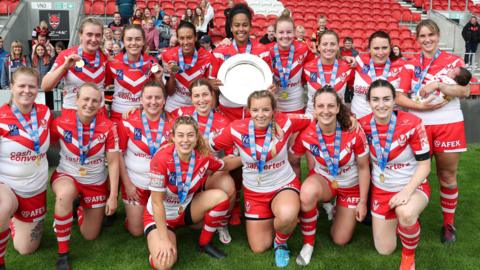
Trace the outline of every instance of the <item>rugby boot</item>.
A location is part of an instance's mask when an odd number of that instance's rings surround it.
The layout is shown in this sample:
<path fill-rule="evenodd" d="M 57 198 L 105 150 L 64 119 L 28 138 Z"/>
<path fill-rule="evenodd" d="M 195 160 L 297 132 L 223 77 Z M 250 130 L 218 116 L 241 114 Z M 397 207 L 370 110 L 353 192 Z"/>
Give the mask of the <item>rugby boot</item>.
<path fill-rule="evenodd" d="M 402 270 L 415 270 L 415 258 L 414 254 L 410 255 L 406 255 L 402 254 L 401 264 L 399 269 Z"/>
<path fill-rule="evenodd" d="M 227 255 L 222 251 L 216 248 L 216 247 L 209 243 L 209 244 L 202 246 L 199 245 L 198 248 L 201 252 L 203 252 L 216 259 L 222 259 L 226 257 Z"/>
<path fill-rule="evenodd" d="M 287 244 L 278 244 L 274 242 L 275 262 L 277 267 L 278 267 L 282 268 L 288 266 L 289 260 L 289 252 Z"/>
<path fill-rule="evenodd" d="M 296 259 L 296 263 L 301 266 L 306 266 L 310 263 L 313 252 L 313 246 L 309 244 L 304 244 L 299 254 Z"/>
<path fill-rule="evenodd" d="M 72 270 L 72 268 L 69 261 L 69 254 L 67 253 L 63 254 L 59 254 L 59 256 L 56 263 L 56 270 Z"/>
<path fill-rule="evenodd" d="M 456 229 L 454 225 L 452 224 L 445 224 L 442 228 L 442 235 L 441 242 L 445 244 L 447 244 L 452 243 L 456 241 Z"/>

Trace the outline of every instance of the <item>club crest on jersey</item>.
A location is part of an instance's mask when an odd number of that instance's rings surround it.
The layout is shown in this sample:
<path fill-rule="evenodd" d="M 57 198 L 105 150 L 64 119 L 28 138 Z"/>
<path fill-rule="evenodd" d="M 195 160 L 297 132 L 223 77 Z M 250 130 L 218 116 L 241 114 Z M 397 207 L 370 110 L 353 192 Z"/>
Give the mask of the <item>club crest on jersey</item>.
<path fill-rule="evenodd" d="M 140 128 L 135 128 L 134 131 L 134 139 L 137 140 L 141 140 L 142 138 L 142 132 Z"/>
<path fill-rule="evenodd" d="M 415 66 L 414 71 L 414 75 L 416 78 L 420 78 L 421 74 L 422 71 L 420 66 Z"/>
<path fill-rule="evenodd" d="M 367 74 L 368 74 L 370 68 L 369 65 L 364 64 L 362 68 L 362 73 Z"/>
<path fill-rule="evenodd" d="M 9 135 L 11 136 L 15 136 L 19 135 L 19 129 L 17 125 L 13 124 L 8 124 L 9 131 Z"/>
<path fill-rule="evenodd" d="M 314 156 L 320 156 L 319 149 L 318 145 L 314 144 L 310 144 L 310 150 Z"/>
<path fill-rule="evenodd" d="M 118 70 L 116 71 L 117 79 L 119 80 L 123 80 L 123 76 L 124 76 L 123 70 Z"/>
<path fill-rule="evenodd" d="M 312 72 L 311 74 L 310 72 L 310 81 L 312 82 L 316 82 L 317 80 L 317 73 L 316 72 Z"/>
<path fill-rule="evenodd" d="M 398 138 L 397 140 L 399 145 L 402 146 L 404 146 L 406 142 L 407 138 L 408 137 L 404 134 L 401 134 Z"/>
<path fill-rule="evenodd" d="M 68 143 L 72 143 L 72 133 L 71 131 L 65 130 L 63 135 L 64 139 L 65 142 Z"/>
<path fill-rule="evenodd" d="M 249 135 L 247 134 L 243 134 L 241 137 L 242 143 L 244 147 L 249 147 L 250 144 L 249 139 Z"/>

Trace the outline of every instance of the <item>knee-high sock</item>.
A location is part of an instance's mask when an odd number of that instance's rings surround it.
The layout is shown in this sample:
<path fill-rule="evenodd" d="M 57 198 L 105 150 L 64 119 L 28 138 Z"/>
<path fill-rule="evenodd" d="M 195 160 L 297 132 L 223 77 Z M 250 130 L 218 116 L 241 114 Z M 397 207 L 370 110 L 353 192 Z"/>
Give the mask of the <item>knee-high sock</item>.
<path fill-rule="evenodd" d="M 440 190 L 440 199 L 442 210 L 444 222 L 445 226 L 447 224 L 454 224 L 455 211 L 456 209 L 458 198 L 458 187 L 453 188 L 441 187 Z"/>
<path fill-rule="evenodd" d="M 73 216 L 71 211 L 70 213 L 64 216 L 54 215 L 54 231 L 56 235 L 57 239 L 58 247 L 58 253 L 61 254 L 69 252 L 69 242 L 71 234 L 71 228 L 73 224 Z"/>
<path fill-rule="evenodd" d="M 199 246 L 204 246 L 208 244 L 211 240 L 217 228 L 222 226 L 222 224 L 225 220 L 225 215 L 226 217 L 229 207 L 229 201 L 228 199 L 221 202 L 214 207 L 204 215 L 204 225 L 202 229 L 199 241 Z"/>
<path fill-rule="evenodd" d="M 286 244 L 286 243 L 290 237 L 292 233 L 286 234 L 282 233 L 278 231 L 276 231 L 274 240 L 277 245 L 279 245 Z"/>
<path fill-rule="evenodd" d="M 301 212 L 300 218 L 300 222 L 301 230 L 303 237 L 303 244 L 308 244 L 312 246 L 314 246 L 316 233 L 316 229 L 318 216 L 318 211 L 316 207 L 315 208 L 306 212 Z"/>
<path fill-rule="evenodd" d="M 414 225 L 408 226 L 402 226 L 400 223 L 397 230 L 403 246 L 402 250 L 402 254 L 407 255 L 414 255 L 415 251 L 420 239 L 420 231 L 421 231 L 419 222 L 417 221 Z"/>
<path fill-rule="evenodd" d="M 6 250 L 10 233 L 10 229 L 6 229 L 5 231 L 1 232 L 0 233 L 0 265 L 6 264 L 5 263 L 4 259 L 6 252 Z"/>

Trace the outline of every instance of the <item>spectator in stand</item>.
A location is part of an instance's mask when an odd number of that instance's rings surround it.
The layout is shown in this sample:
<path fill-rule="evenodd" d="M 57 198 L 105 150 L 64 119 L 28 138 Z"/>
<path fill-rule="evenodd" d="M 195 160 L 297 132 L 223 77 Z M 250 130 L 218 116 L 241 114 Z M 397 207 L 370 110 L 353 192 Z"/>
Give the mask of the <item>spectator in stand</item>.
<path fill-rule="evenodd" d="M 208 35 L 210 29 L 214 27 L 213 23 L 214 19 L 214 10 L 208 0 L 201 0 L 200 2 L 200 6 L 203 12 L 204 16 L 204 22 L 205 26 L 201 27 L 207 30 L 205 31 Z"/>
<path fill-rule="evenodd" d="M 0 85 L 1 89 L 7 89 L 10 85 L 13 72 L 20 67 L 30 67 L 31 63 L 29 57 L 23 53 L 23 46 L 21 42 L 16 40 L 11 43 L 11 47 L 10 54 L 5 58 L 3 67 L 0 79 Z"/>
<path fill-rule="evenodd" d="M 354 49 L 353 44 L 354 46 L 353 39 L 353 38 L 347 36 L 347 37 L 344 38 L 344 45 L 341 49 L 341 55 L 344 56 L 350 56 L 355 57 L 359 54 L 357 50 Z"/>
<path fill-rule="evenodd" d="M 8 51 L 4 49 L 4 42 L 3 37 L 0 36 L 0 76 L 1 76 L 4 65 L 5 58 L 9 55 L 9 53 Z"/>
<path fill-rule="evenodd" d="M 169 15 L 165 15 L 163 18 L 163 23 L 158 27 L 157 28 L 159 35 L 159 49 L 161 49 L 165 48 L 169 46 L 170 38 L 171 40 L 173 30 L 171 26 L 171 19 Z"/>
<path fill-rule="evenodd" d="M 157 27 L 161 26 L 161 25 L 163 21 L 164 16 L 166 15 L 164 10 L 162 10 L 159 4 L 155 4 L 154 7 L 153 15 L 155 16 L 155 26 Z"/>
<path fill-rule="evenodd" d="M 38 37 L 42 35 L 43 36 L 47 37 L 47 39 L 48 39 L 50 32 L 48 28 L 48 25 L 46 21 L 42 20 L 38 26 L 33 30 L 32 35 L 32 43 L 36 43 Z"/>
<path fill-rule="evenodd" d="M 207 34 L 207 24 L 205 24 L 205 18 L 202 10 L 200 6 L 197 6 L 195 9 L 195 13 L 193 23 L 195 26 L 198 40 L 199 39 L 201 39 L 201 37 Z"/>
<path fill-rule="evenodd" d="M 112 52 L 114 57 L 115 56 L 121 53 L 121 48 L 119 44 L 118 43 L 114 43 L 112 47 Z"/>
<path fill-rule="evenodd" d="M 123 23 L 122 22 L 122 18 L 119 12 L 115 12 L 113 16 L 113 21 L 108 24 L 108 28 L 109 28 L 113 31 L 111 32 L 118 30 L 123 30 L 123 28 L 125 24 Z"/>
<path fill-rule="evenodd" d="M 233 37 L 233 35 L 231 31 L 231 27 L 230 12 L 233 7 L 235 4 L 236 3 L 232 0 L 229 0 L 228 3 L 228 9 L 227 7 L 224 11 L 224 15 L 226 19 L 225 25 L 225 29 L 226 37 L 230 39 L 234 38 Z"/>
<path fill-rule="evenodd" d="M 47 49 L 44 45 L 40 44 L 35 45 L 35 49 L 32 53 L 32 67 L 38 70 L 40 77 L 40 81 L 42 80 L 44 76 L 50 69 L 52 65 L 52 57 L 47 53 Z"/>
<path fill-rule="evenodd" d="M 172 35 L 171 39 L 170 37 L 168 48 L 169 46 L 170 48 L 178 46 L 178 40 L 176 35 Z"/>
<path fill-rule="evenodd" d="M 192 9 L 188 8 L 187 8 L 184 13 L 182 17 L 182 20 L 187 21 L 193 23 L 194 17 L 194 15 Z"/>
<path fill-rule="evenodd" d="M 393 54 L 391 58 L 393 59 L 391 60 L 401 59 L 406 61 L 407 59 L 408 61 L 408 58 L 404 56 L 403 55 L 401 51 L 401 49 L 398 45 L 394 45 L 393 47 L 392 45 L 392 52 Z"/>
<path fill-rule="evenodd" d="M 211 39 L 209 35 L 204 35 L 203 37 L 199 39 L 199 43 L 201 47 L 202 47 L 209 52 L 212 53 L 215 46 L 212 44 Z"/>
<path fill-rule="evenodd" d="M 147 18 L 152 18 L 152 16 L 154 20 L 155 18 L 152 14 L 149 8 L 145 8 L 143 12 L 144 14 L 144 20 L 149 19 Z"/>
<path fill-rule="evenodd" d="M 136 24 L 141 25 L 142 21 L 144 17 L 144 15 L 141 9 L 137 8 L 135 11 L 134 15 L 131 17 L 130 22 L 132 24 Z"/>
<path fill-rule="evenodd" d="M 128 24 L 130 19 L 133 15 L 135 0 L 116 0 L 117 8 L 118 11 L 121 17 L 121 24 L 126 25 L 124 24 Z"/>
<path fill-rule="evenodd" d="M 259 42 L 265 45 L 267 45 L 276 42 L 275 33 L 275 29 L 273 25 L 269 25 L 267 28 L 267 33 L 261 38 Z"/>
<path fill-rule="evenodd" d="M 113 41 L 109 40 L 105 40 L 103 45 L 103 49 L 104 53 L 108 56 L 113 56 Z"/>
<path fill-rule="evenodd" d="M 52 50 L 54 49 L 47 37 L 48 36 L 43 35 L 39 35 L 37 40 L 32 43 L 32 52 L 34 51 L 36 44 L 41 44 Z"/>
<path fill-rule="evenodd" d="M 302 25 L 297 25 L 295 31 L 296 40 L 300 42 L 306 42 L 305 36 L 306 32 L 304 26 Z"/>
<path fill-rule="evenodd" d="M 104 33 L 103 40 L 104 42 L 108 40 L 113 42 L 114 41 L 113 32 L 111 29 L 112 28 L 104 27 Z"/>
<path fill-rule="evenodd" d="M 322 14 L 321 14 L 318 19 L 317 24 L 318 28 L 316 32 L 317 33 L 312 33 L 312 38 L 311 38 L 317 45 L 318 46 L 319 37 L 329 28 L 326 27 L 327 23 L 327 19 L 326 15 Z"/>
<path fill-rule="evenodd" d="M 122 49 L 124 47 L 122 39 L 122 31 L 124 30 L 115 30 L 114 33 L 114 44 L 118 44 Z"/>
<path fill-rule="evenodd" d="M 145 32 L 146 40 L 145 47 L 146 45 L 147 52 L 152 51 L 157 51 L 159 47 L 159 34 L 158 30 L 154 27 L 154 21 L 151 17 L 146 19 L 146 24 L 143 28 Z"/>
<path fill-rule="evenodd" d="M 475 65 L 475 55 L 477 51 L 478 44 L 480 41 L 480 30 L 478 22 L 476 17 L 472 16 L 470 20 L 464 27 L 462 31 L 462 36 L 465 42 L 465 53 L 464 60 L 466 65 L 469 66 Z"/>
<path fill-rule="evenodd" d="M 173 30 L 176 30 L 179 24 L 179 20 L 177 15 L 172 15 L 171 18 L 171 26 Z"/>

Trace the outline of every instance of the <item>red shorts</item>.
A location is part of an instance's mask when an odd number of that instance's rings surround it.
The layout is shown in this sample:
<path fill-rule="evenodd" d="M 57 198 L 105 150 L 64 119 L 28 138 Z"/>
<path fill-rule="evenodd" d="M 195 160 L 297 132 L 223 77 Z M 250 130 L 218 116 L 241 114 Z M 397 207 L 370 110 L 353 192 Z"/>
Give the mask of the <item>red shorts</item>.
<path fill-rule="evenodd" d="M 14 217 L 19 220 L 25 222 L 36 222 L 44 219 L 46 215 L 46 197 L 47 191 L 45 191 L 30 198 L 24 198 L 16 194 L 15 193 L 18 203 L 18 210 L 14 213 Z"/>
<path fill-rule="evenodd" d="M 371 210 L 372 216 L 381 219 L 395 219 L 396 217 L 395 209 L 391 209 L 388 203 L 393 196 L 399 192 L 391 192 L 383 190 L 379 188 L 372 184 L 371 193 Z M 417 189 L 423 195 L 424 195 L 426 200 L 428 201 L 430 197 L 430 187 L 428 181 L 423 182 Z"/>
<path fill-rule="evenodd" d="M 227 117 L 230 122 L 232 122 L 235 120 L 243 119 L 248 117 L 250 116 L 247 110 L 242 107 L 236 108 L 224 107 L 223 105 L 219 105 L 218 107 L 218 111 L 222 113 L 225 117 Z"/>
<path fill-rule="evenodd" d="M 292 190 L 298 193 L 300 192 L 301 183 L 300 183 L 300 179 L 296 178 L 289 183 L 276 190 L 271 192 L 261 193 L 250 190 L 243 185 L 244 196 L 245 210 L 245 215 L 246 219 L 253 220 L 269 219 L 274 217 L 273 213 L 271 209 L 271 203 L 277 194 L 284 190 Z"/>
<path fill-rule="evenodd" d="M 121 185 L 122 201 L 123 199 L 124 204 L 146 206 L 150 195 L 150 190 L 146 190 L 138 187 L 136 187 L 136 191 L 139 196 L 139 201 L 132 201 L 128 200 L 127 195 L 124 186 L 125 185 Z"/>
<path fill-rule="evenodd" d="M 108 192 L 108 186 L 106 181 L 99 185 L 91 184 L 84 184 L 80 183 L 73 177 L 67 174 L 63 173 L 59 173 L 58 171 L 54 171 L 51 177 L 51 183 L 53 184 L 58 178 L 62 177 L 66 177 L 72 180 L 81 198 L 80 204 L 84 209 L 99 208 L 104 207 L 106 204 Z"/>
<path fill-rule="evenodd" d="M 463 121 L 454 123 L 437 125 L 426 125 L 425 127 L 429 142 L 430 142 L 430 152 L 433 153 L 463 152 L 467 152 L 467 149 L 464 122 Z"/>
<path fill-rule="evenodd" d="M 191 219 L 190 207 L 190 203 L 186 208 L 176 219 L 170 220 L 166 220 L 167 225 L 168 229 L 173 231 L 175 229 L 179 227 L 187 225 L 188 226 L 193 224 L 192 217 Z M 148 211 L 146 207 L 145 206 L 143 218 L 144 230 L 145 237 L 146 236 L 147 236 L 150 231 L 157 228 L 153 215 L 151 215 Z"/>
<path fill-rule="evenodd" d="M 356 208 L 356 207 L 360 200 L 360 192 L 359 185 L 353 186 L 354 187 L 342 188 L 334 188 L 331 181 L 330 181 L 323 176 L 318 174 L 312 169 L 309 173 L 308 176 L 315 174 L 323 178 L 327 183 L 333 196 L 336 197 L 336 204 L 346 208 Z"/>

